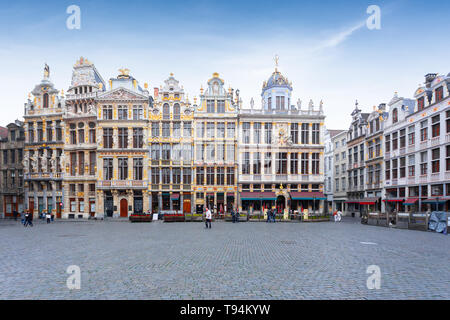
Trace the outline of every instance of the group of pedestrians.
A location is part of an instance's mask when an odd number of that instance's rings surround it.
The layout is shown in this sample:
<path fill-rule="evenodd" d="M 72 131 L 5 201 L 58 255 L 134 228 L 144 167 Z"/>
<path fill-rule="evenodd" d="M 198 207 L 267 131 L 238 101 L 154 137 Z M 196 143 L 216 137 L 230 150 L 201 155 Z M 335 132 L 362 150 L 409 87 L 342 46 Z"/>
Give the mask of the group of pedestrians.
<path fill-rule="evenodd" d="M 239 212 L 233 208 L 231 211 L 232 221 L 234 223 L 239 222 Z"/>
<path fill-rule="evenodd" d="M 276 222 L 276 209 L 268 209 L 267 214 L 267 221 L 265 222 Z"/>

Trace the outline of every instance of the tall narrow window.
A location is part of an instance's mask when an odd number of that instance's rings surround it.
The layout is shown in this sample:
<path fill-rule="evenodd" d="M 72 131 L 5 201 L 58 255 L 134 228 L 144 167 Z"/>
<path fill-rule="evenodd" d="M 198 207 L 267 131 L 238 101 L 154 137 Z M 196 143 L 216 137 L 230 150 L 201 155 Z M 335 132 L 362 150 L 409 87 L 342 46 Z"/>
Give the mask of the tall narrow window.
<path fill-rule="evenodd" d="M 167 103 L 163 105 L 163 119 L 165 120 L 169 120 L 170 118 L 170 108 L 169 103 L 168 105 Z"/>
<path fill-rule="evenodd" d="M 126 149 L 124 148 L 128 148 L 128 128 L 119 128 L 119 148 Z"/>
<path fill-rule="evenodd" d="M 118 158 L 119 174 L 119 180 L 127 180 L 128 178 L 128 158 Z"/>
<path fill-rule="evenodd" d="M 320 144 L 320 124 L 317 123 L 313 123 L 312 126 L 312 144 Z"/>
<path fill-rule="evenodd" d="M 225 113 L 225 100 L 217 100 L 217 113 Z"/>
<path fill-rule="evenodd" d="M 244 144 L 249 144 L 250 142 L 250 123 L 248 122 L 244 122 L 243 125 L 243 129 L 242 127 L 243 132 L 243 136 L 242 141 Z"/>
<path fill-rule="evenodd" d="M 437 148 L 432 150 L 432 173 L 436 173 L 440 172 L 440 148 Z"/>
<path fill-rule="evenodd" d="M 112 180 L 113 178 L 113 158 L 104 158 L 103 161 L 104 179 L 105 180 Z"/>
<path fill-rule="evenodd" d="M 309 153 L 302 153 L 301 160 L 301 174 L 309 174 Z"/>
<path fill-rule="evenodd" d="M 133 128 L 133 148 L 143 148 L 143 128 Z"/>
<path fill-rule="evenodd" d="M 111 128 L 103 128 L 103 147 L 106 148 L 113 148 L 113 129 Z"/>
<path fill-rule="evenodd" d="M 265 123 L 265 138 L 264 143 L 267 144 L 272 144 L 272 123 Z"/>
<path fill-rule="evenodd" d="M 253 152 L 253 174 L 261 174 L 261 157 L 259 152 L 255 152 L 254 154 Z"/>
<path fill-rule="evenodd" d="M 319 174 L 319 153 L 313 153 L 312 156 L 312 174 Z"/>
<path fill-rule="evenodd" d="M 49 106 L 49 97 L 48 93 L 45 93 L 43 96 L 43 108 L 48 108 Z"/>
<path fill-rule="evenodd" d="M 261 123 L 257 123 L 259 122 L 255 123 L 254 122 L 253 129 L 253 143 L 256 144 L 260 144 L 261 142 Z"/>
<path fill-rule="evenodd" d="M 143 158 L 134 158 L 133 161 L 133 166 L 134 180 L 142 180 L 143 178 Z"/>
<path fill-rule="evenodd" d="M 437 116 L 432 117 L 432 136 L 433 138 L 436 137 L 440 136 L 440 115 L 435 115 Z"/>
<path fill-rule="evenodd" d="M 181 116 L 181 112 L 180 105 L 177 103 L 175 103 L 173 109 L 173 116 L 174 120 L 179 120 Z"/>
<path fill-rule="evenodd" d="M 291 153 L 290 158 L 291 158 L 290 173 L 291 174 L 298 174 L 298 153 Z"/>
<path fill-rule="evenodd" d="M 127 120 L 128 118 L 128 106 L 118 106 L 118 120 Z"/>
<path fill-rule="evenodd" d="M 248 152 L 244 152 L 242 155 L 242 174 L 250 174 L 250 153 Z"/>
<path fill-rule="evenodd" d="M 292 123 L 291 126 L 291 135 L 292 143 L 294 144 L 298 144 L 298 123 Z"/>
<path fill-rule="evenodd" d="M 396 107 L 393 111 L 392 115 L 393 119 L 392 117 L 392 122 L 394 123 L 398 122 L 398 110 Z"/>
<path fill-rule="evenodd" d="M 304 144 L 309 144 L 309 124 L 307 123 L 303 123 L 301 129 L 302 127 L 301 136 L 301 143 Z"/>
<path fill-rule="evenodd" d="M 272 174 L 272 154 L 271 152 L 267 152 L 265 153 L 264 162 L 264 173 L 267 174 Z"/>

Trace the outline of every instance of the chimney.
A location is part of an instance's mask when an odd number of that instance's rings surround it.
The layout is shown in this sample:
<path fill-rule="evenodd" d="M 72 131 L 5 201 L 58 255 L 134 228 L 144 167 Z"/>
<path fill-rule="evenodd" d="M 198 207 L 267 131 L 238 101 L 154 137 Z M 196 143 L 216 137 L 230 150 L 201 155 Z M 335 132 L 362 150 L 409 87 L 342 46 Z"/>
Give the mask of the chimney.
<path fill-rule="evenodd" d="M 158 97 L 159 93 L 159 88 L 158 87 L 154 87 L 154 98 L 156 99 Z"/>
<path fill-rule="evenodd" d="M 429 88 L 431 84 L 432 81 L 437 77 L 437 73 L 430 73 L 426 75 L 425 76 L 425 83 L 427 88 Z"/>

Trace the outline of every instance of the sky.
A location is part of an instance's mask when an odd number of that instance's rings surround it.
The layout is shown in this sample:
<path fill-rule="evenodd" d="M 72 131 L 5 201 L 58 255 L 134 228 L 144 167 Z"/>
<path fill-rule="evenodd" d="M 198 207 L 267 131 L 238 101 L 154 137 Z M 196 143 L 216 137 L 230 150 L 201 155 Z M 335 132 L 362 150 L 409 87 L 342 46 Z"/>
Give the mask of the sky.
<path fill-rule="evenodd" d="M 397 90 L 399 96 L 412 98 L 417 87 L 424 82 L 424 75 L 428 73 L 448 74 L 450 70 L 450 18 L 450 2 L 433 0 L 423 1 L 404 0 L 382 1 L 345 0 L 337 1 L 232 0 L 112 1 L 17 1 L 0 4 L 0 95 L 1 127 L 23 116 L 23 105 L 29 93 L 42 80 L 44 63 L 50 66 L 52 81 L 57 89 L 66 91 L 70 84 L 73 64 L 81 55 L 93 62 L 105 81 L 118 75 L 120 68 L 128 68 L 141 85 L 146 81 L 150 88 L 160 87 L 172 72 L 192 100 L 214 72 L 218 72 L 228 87 L 240 90 L 244 108 L 249 108 L 251 97 L 255 99 L 255 107 L 260 107 L 262 82 L 270 77 L 275 67 L 274 56 L 279 55 L 279 71 L 293 83 L 292 103 L 301 98 L 305 109 L 311 98 L 317 107 L 323 99 L 326 127 L 330 129 L 348 129 L 351 114 L 357 99 L 363 112 L 371 112 L 375 105 L 389 102 Z M 81 29 L 67 29 L 66 21 L 71 15 L 65 11 L 71 5 L 80 6 Z M 370 5 L 379 5 L 381 21 L 380 29 L 370 30 L 365 22 L 372 15 L 366 12 Z"/>

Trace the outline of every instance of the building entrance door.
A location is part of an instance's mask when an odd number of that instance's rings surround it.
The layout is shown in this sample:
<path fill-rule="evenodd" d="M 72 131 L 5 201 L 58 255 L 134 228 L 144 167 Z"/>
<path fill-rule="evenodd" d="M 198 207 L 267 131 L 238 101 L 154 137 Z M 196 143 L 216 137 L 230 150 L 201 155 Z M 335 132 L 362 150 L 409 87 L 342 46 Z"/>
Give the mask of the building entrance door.
<path fill-rule="evenodd" d="M 191 213 L 191 200 L 189 199 L 184 199 L 183 202 L 183 212 L 186 213 Z"/>
<path fill-rule="evenodd" d="M 114 206 L 113 197 L 110 195 L 106 195 L 105 198 L 104 208 L 106 217 L 112 217 L 113 215 L 114 210 Z"/>
<path fill-rule="evenodd" d="M 128 217 L 128 203 L 126 199 L 121 199 L 120 204 L 120 217 Z"/>

